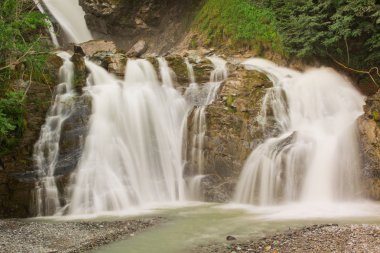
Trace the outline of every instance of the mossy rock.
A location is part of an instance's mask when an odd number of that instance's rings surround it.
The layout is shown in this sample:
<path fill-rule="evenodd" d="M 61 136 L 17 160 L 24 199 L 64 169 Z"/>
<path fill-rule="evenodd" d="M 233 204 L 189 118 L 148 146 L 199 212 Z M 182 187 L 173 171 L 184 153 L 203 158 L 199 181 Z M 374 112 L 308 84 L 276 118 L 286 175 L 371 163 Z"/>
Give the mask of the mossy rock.
<path fill-rule="evenodd" d="M 58 83 L 56 83 L 59 78 L 59 70 L 63 64 L 63 62 L 62 58 L 61 58 L 55 54 L 49 54 L 49 56 L 48 56 L 45 64 L 44 65 L 43 73 L 44 77 L 44 81 L 50 86 L 54 86 Z"/>
<path fill-rule="evenodd" d="M 176 74 L 178 83 L 182 86 L 186 86 L 189 82 L 189 75 L 188 70 L 186 65 L 185 60 L 182 56 L 176 55 L 170 55 L 164 58 L 167 60 L 169 66 L 175 73 Z"/>
<path fill-rule="evenodd" d="M 78 94 L 82 94 L 82 90 L 85 85 L 86 87 L 86 82 L 87 72 L 84 58 L 82 55 L 75 53 L 71 58 L 72 63 L 73 61 L 74 67 L 74 75 L 73 86 L 75 90 Z"/>

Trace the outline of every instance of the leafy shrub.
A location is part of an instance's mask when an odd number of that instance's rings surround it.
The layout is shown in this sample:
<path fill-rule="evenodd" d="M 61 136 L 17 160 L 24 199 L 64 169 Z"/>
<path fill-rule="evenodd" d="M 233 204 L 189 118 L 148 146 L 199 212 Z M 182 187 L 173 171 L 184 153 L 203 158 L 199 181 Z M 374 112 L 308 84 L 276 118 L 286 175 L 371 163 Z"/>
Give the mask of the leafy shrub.
<path fill-rule="evenodd" d="M 24 126 L 24 114 L 25 112 L 23 100 L 23 92 L 17 91 L 19 92 L 7 92 L 4 97 L 0 101 L 0 144 L 7 146 L 11 145 L 22 133 Z"/>
<path fill-rule="evenodd" d="M 337 59 L 345 64 L 358 68 L 366 69 L 378 65 L 380 61 L 380 6 L 376 0 L 326 0 L 322 1 L 314 0 L 295 0 L 291 1 L 283 0 L 260 0 L 262 5 L 273 10 L 276 14 L 280 31 L 282 35 L 285 48 L 291 54 L 301 58 L 316 57 L 332 57 Z"/>
<path fill-rule="evenodd" d="M 46 58 L 43 53 L 45 46 L 41 39 L 44 29 L 46 25 L 45 18 L 47 18 L 36 10 L 34 2 L 30 0 L 2 0 L 0 3 L 0 153 L 7 149 L 11 145 L 16 142 L 17 137 L 21 136 L 24 125 L 24 88 L 15 86 L 13 81 L 17 79 L 34 80 L 39 80 L 42 76 L 42 67 Z"/>

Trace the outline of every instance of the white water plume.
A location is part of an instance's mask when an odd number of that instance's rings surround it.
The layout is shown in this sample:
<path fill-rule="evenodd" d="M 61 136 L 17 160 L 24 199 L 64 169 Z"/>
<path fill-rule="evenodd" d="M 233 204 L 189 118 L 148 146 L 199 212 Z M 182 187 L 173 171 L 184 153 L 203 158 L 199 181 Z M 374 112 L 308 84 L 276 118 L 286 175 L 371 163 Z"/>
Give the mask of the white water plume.
<path fill-rule="evenodd" d="M 294 202 L 305 203 L 320 203 L 324 204 L 355 200 L 360 197 L 359 177 L 360 163 L 358 148 L 356 128 L 356 120 L 363 112 L 364 98 L 351 84 L 348 80 L 333 70 L 328 68 L 312 69 L 302 73 L 280 67 L 268 61 L 260 59 L 250 59 L 243 63 L 248 69 L 254 69 L 266 73 L 274 83 L 274 87 L 268 90 L 263 106 L 263 127 L 275 124 L 280 133 L 276 136 L 266 140 L 254 150 L 246 162 L 239 180 L 234 198 L 234 202 L 266 206 L 271 205 L 286 204 Z"/>
<path fill-rule="evenodd" d="M 53 43 L 56 48 L 60 47 L 59 46 L 59 43 L 57 37 L 55 33 L 53 24 L 52 23 L 49 19 L 44 20 L 46 21 L 48 28 L 49 33 L 51 37 Z M 46 13 L 43 7 L 40 2 L 40 0 L 33 0 L 39 10 L 42 14 L 46 14 Z"/>
<path fill-rule="evenodd" d="M 123 212 L 133 208 L 156 203 L 174 202 L 185 200 L 185 186 L 183 176 L 182 148 L 185 124 L 187 119 L 189 107 L 185 100 L 172 86 L 172 80 L 168 80 L 170 73 L 160 73 L 167 76 L 162 84 L 158 81 L 156 73 L 152 65 L 146 60 L 130 60 L 128 62 L 124 81 L 119 80 L 94 63 L 88 62 L 86 64 L 91 73 L 88 89 L 93 99 L 93 114 L 90 121 L 90 129 L 86 140 L 83 154 L 76 173 L 73 178 L 74 182 L 72 195 L 68 213 L 72 215 L 95 214 L 110 212 Z"/>
<path fill-rule="evenodd" d="M 37 212 L 39 216 L 46 215 L 52 215 L 60 207 L 57 187 L 55 181 L 54 174 L 59 154 L 59 147 L 62 125 L 65 120 L 70 116 L 73 108 L 73 98 L 75 94 L 72 88 L 72 83 L 74 75 L 73 64 L 70 60 L 71 56 L 67 53 L 63 52 L 58 54 L 64 61 L 64 62 L 59 72 L 60 76 L 60 84 L 56 87 L 54 102 L 48 113 L 45 124 L 42 127 L 39 139 L 35 145 L 33 157 L 36 164 L 41 181 L 36 191 L 37 203 Z"/>
<path fill-rule="evenodd" d="M 45 5 L 49 11 L 54 17 L 62 28 L 67 36 L 68 36 L 69 42 L 80 43 L 88 41 L 92 39 L 92 36 L 88 28 L 84 18 L 85 14 L 82 8 L 79 4 L 78 0 L 42 0 Z"/>
<path fill-rule="evenodd" d="M 175 75 L 174 71 L 169 67 L 168 63 L 164 57 L 159 57 L 158 60 L 159 64 L 160 74 L 163 85 L 165 85 L 169 87 L 174 88 L 174 80 L 176 76 Z"/>

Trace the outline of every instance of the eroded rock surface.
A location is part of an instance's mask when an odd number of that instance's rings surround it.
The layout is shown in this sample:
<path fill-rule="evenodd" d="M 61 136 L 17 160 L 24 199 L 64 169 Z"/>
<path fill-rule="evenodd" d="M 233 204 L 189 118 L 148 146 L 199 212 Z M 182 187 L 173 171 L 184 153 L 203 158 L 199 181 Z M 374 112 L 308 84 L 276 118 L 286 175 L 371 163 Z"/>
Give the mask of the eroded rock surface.
<path fill-rule="evenodd" d="M 254 71 L 248 71 L 241 67 L 234 68 L 230 73 L 229 77 L 222 85 L 219 96 L 215 102 L 207 108 L 207 130 L 205 144 L 205 172 L 208 176 L 203 181 L 204 192 L 207 200 L 220 202 L 229 201 L 234 191 L 235 186 L 245 161 L 254 148 L 263 141 L 263 133 L 258 123 L 257 118 L 260 112 L 262 103 L 262 99 L 265 94 L 266 88 L 273 86 L 264 74 Z"/>
<path fill-rule="evenodd" d="M 365 108 L 365 113 L 359 120 L 359 128 L 361 136 L 361 149 L 363 164 L 363 184 L 365 188 L 365 195 L 371 198 L 376 200 L 380 200 L 380 90 L 375 95 L 368 97 Z"/>
<path fill-rule="evenodd" d="M 34 145 L 39 137 L 41 127 L 44 123 L 46 114 L 51 104 L 52 94 L 55 87 L 55 82 L 59 79 L 58 75 L 58 71 L 62 63 L 62 59 L 55 55 L 50 55 L 44 69 L 45 78 L 45 83 L 40 83 L 32 82 L 29 87 L 28 96 L 26 96 L 26 126 L 24 133 L 17 146 L 8 154 L 4 155 L 1 159 L 3 162 L 3 168 L 0 172 L 0 217 L 27 217 L 31 215 L 30 203 L 32 202 L 33 191 L 37 176 L 35 172 L 33 157 Z"/>
<path fill-rule="evenodd" d="M 168 51 L 181 40 L 184 36 L 201 1 L 202 0 L 189 0 L 185 1 L 167 0 L 143 0 L 139 1 L 127 0 L 123 1 L 119 0 L 79 0 L 80 4 L 86 13 L 85 17 L 89 28 L 97 38 L 108 39 L 115 41 L 118 46 L 128 52 L 139 40 L 144 40 L 149 48 L 149 52 L 163 53 Z"/>

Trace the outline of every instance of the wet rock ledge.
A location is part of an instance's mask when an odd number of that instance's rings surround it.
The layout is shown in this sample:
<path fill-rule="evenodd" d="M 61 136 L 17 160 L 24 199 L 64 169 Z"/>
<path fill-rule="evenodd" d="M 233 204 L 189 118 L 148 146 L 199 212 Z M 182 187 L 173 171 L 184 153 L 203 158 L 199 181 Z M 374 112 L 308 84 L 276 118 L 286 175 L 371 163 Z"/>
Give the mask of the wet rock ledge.
<path fill-rule="evenodd" d="M 15 220 L 0 220 L 0 253 L 7 253 L 11 252 L 26 253 L 36 252 L 41 253 L 51 253 L 55 252 L 66 253 L 71 253 L 82 252 L 93 249 L 117 240 L 121 240 L 133 236 L 137 233 L 146 229 L 162 221 L 162 218 L 145 218 L 143 219 L 118 221 L 98 222 L 63 222 Z"/>
<path fill-rule="evenodd" d="M 235 241 L 231 244 L 216 245 L 210 246 L 203 246 L 193 250 L 192 252 L 203 253 L 216 252 L 220 253 L 224 252 L 233 253 L 231 252 L 240 253 L 246 252 L 255 253 L 263 252 L 274 253 L 307 253 L 356 252 L 380 252 L 380 226 L 376 225 L 345 225 L 339 226 L 334 224 L 330 225 L 316 225 L 299 229 L 292 229 L 286 232 L 257 240 L 239 241 Z"/>

